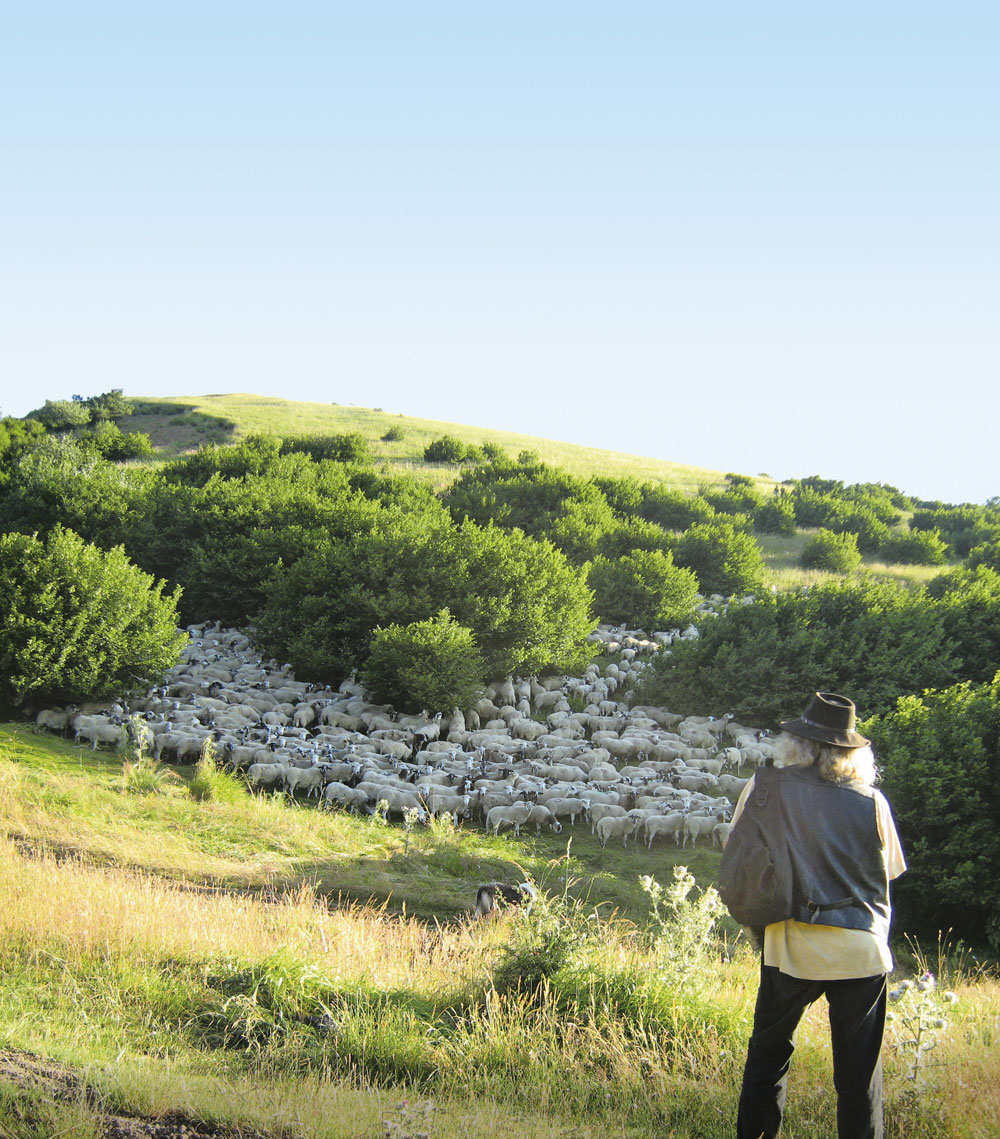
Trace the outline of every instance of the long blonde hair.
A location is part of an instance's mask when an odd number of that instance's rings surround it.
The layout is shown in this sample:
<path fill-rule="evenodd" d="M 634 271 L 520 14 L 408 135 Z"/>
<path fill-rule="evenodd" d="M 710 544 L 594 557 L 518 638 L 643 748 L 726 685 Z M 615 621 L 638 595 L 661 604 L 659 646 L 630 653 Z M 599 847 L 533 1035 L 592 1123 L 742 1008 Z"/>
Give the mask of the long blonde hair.
<path fill-rule="evenodd" d="M 854 748 L 836 746 L 783 731 L 777 738 L 775 746 L 774 766 L 781 767 L 796 765 L 808 766 L 816 763 L 821 778 L 833 782 L 859 782 L 871 787 L 876 782 L 878 775 L 874 754 L 870 745 Z"/>

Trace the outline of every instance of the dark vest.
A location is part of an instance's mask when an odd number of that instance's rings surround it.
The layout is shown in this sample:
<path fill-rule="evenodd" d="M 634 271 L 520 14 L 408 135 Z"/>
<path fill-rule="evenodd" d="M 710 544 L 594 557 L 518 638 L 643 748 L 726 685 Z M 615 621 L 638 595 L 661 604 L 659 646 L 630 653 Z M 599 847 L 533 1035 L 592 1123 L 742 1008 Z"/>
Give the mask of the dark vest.
<path fill-rule="evenodd" d="M 824 780 L 812 765 L 788 767 L 781 770 L 781 795 L 794 877 L 793 916 L 797 921 L 870 931 L 883 940 L 888 938 L 890 918 L 889 891 L 881 841 L 877 827 L 874 789 L 859 783 L 838 783 Z"/>

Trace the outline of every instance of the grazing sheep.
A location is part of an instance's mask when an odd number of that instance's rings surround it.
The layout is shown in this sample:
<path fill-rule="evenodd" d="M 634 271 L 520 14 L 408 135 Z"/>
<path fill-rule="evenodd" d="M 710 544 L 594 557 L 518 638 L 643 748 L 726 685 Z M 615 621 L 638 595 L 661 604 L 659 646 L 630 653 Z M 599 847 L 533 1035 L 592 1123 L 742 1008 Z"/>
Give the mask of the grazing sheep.
<path fill-rule="evenodd" d="M 636 830 L 637 821 L 626 814 L 624 817 L 605 817 L 598 822 L 596 832 L 602 848 L 606 847 L 607 843 L 611 837 L 622 837 L 623 847 L 627 848 L 627 837 Z"/>
<path fill-rule="evenodd" d="M 677 811 L 664 814 L 652 814 L 646 818 L 643 827 L 645 833 L 647 837 L 647 848 L 651 847 L 654 838 L 660 835 L 672 835 L 678 847 L 681 842 L 683 824 L 686 817 L 685 813 Z"/>
<path fill-rule="evenodd" d="M 486 817 L 485 825 L 487 833 L 499 834 L 500 827 L 511 824 L 515 835 L 519 835 L 521 826 L 527 821 L 532 809 L 532 805 L 522 802 L 497 806 L 490 809 Z"/>

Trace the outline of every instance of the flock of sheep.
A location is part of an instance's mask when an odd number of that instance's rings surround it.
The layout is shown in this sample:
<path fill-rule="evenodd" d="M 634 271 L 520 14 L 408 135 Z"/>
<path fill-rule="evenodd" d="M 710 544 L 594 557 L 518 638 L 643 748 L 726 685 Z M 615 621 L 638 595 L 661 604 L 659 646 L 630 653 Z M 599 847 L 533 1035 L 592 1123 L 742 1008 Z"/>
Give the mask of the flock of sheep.
<path fill-rule="evenodd" d="M 602 642 L 605 664 L 592 663 L 580 677 L 507 678 L 493 684 L 473 708 L 411 717 L 370 701 L 352 678 L 335 690 L 294 680 L 289 667 L 260 659 L 243 633 L 200 624 L 188 628 L 190 639 L 176 668 L 144 698 L 108 706 L 42 710 L 37 724 L 97 745 L 117 745 L 130 736 L 158 759 L 195 762 L 211 739 L 218 762 L 244 774 L 251 786 L 314 799 L 323 806 L 404 816 L 411 822 L 449 811 L 454 818 L 480 821 L 490 833 L 588 825 L 603 847 L 610 841 L 671 839 L 682 848 L 704 838 L 721 847 L 734 801 L 746 781 L 738 773 L 765 761 L 771 749 L 762 732 L 736 723 L 732 716 L 687 717 L 655 707 L 628 705 L 622 698 L 654 652 L 663 650 L 674 638 L 698 636 L 696 626 L 652 635 L 602 625 L 593 636 Z"/>

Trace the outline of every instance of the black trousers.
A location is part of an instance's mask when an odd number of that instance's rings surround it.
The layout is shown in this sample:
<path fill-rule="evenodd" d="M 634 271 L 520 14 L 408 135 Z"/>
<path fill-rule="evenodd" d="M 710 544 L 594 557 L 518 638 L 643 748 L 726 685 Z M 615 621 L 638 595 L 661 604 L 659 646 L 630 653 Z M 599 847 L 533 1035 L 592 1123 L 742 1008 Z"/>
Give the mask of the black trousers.
<path fill-rule="evenodd" d="M 787 1079 L 794 1046 L 792 1037 L 806 1009 L 824 993 L 828 1000 L 837 1105 L 838 1139 L 882 1139 L 883 1117 L 881 1049 L 886 1011 L 887 987 L 885 974 L 859 979 L 827 981 L 802 980 L 788 976 L 772 966 L 762 965 L 753 1029 L 748 1048 L 737 1120 L 737 1139 L 773 1139 L 779 1134 L 786 1095 Z"/>

